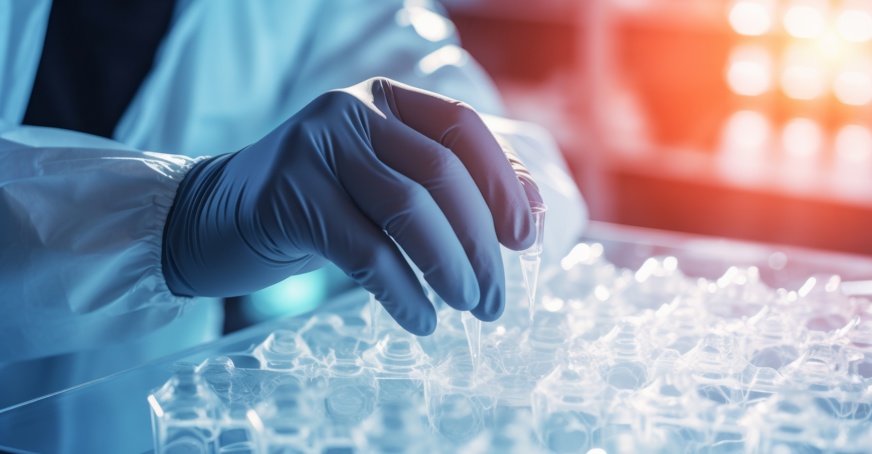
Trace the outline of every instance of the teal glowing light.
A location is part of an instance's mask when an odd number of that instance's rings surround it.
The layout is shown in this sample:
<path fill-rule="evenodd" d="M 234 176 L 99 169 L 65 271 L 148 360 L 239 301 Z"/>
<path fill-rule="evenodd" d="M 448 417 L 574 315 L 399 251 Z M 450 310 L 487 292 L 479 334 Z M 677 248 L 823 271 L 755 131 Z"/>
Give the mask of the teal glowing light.
<path fill-rule="evenodd" d="M 325 268 L 315 271 L 300 275 L 294 276 L 267 288 L 254 293 L 250 297 L 249 303 L 244 305 L 244 311 L 249 318 L 255 320 L 263 320 L 283 316 L 296 315 L 311 311 L 316 308 L 325 300 L 328 284 L 328 272 Z"/>

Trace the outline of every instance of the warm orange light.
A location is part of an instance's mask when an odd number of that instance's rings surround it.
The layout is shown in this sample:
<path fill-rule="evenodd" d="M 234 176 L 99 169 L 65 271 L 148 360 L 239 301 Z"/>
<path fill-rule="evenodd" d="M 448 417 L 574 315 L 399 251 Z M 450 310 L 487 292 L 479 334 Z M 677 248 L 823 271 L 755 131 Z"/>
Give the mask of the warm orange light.
<path fill-rule="evenodd" d="M 758 46 L 744 46 L 733 49 L 726 76 L 729 87 L 736 94 L 747 96 L 758 96 L 769 90 L 771 83 L 771 58 L 765 48 Z"/>
<path fill-rule="evenodd" d="M 731 26 L 735 32 L 741 35 L 756 36 L 765 34 L 771 27 L 771 20 L 770 13 L 762 1 L 744 0 L 735 3 L 730 10 L 728 18 Z"/>
<path fill-rule="evenodd" d="M 759 181 L 769 159 L 767 152 L 772 142 L 773 131 L 767 116 L 759 112 L 749 110 L 735 111 L 725 122 L 721 130 L 720 155 L 718 161 L 719 172 L 730 181 L 740 184 Z"/>
<path fill-rule="evenodd" d="M 816 46 L 793 44 L 785 52 L 782 58 L 782 70 L 780 76 L 781 89 L 787 97 L 800 100 L 810 100 L 822 96 L 827 89 L 827 77 L 826 66 Z"/>
<path fill-rule="evenodd" d="M 818 153 L 821 148 L 823 141 L 823 132 L 821 126 L 817 123 L 809 119 L 803 118 L 797 118 L 788 122 L 785 126 L 782 132 L 782 145 L 785 153 L 790 156 L 797 157 L 811 157 Z"/>
<path fill-rule="evenodd" d="M 785 68 L 781 75 L 781 87 L 787 97 L 799 100 L 809 100 L 817 98 L 823 94 L 826 88 L 825 74 L 820 67 L 801 65 L 792 65 Z"/>
<path fill-rule="evenodd" d="M 872 39 L 872 15 L 866 11 L 855 9 L 845 9 L 839 15 L 836 22 L 836 27 L 840 35 L 846 40 L 854 42 L 865 42 Z"/>
<path fill-rule="evenodd" d="M 868 104 L 872 99 L 872 80 L 868 72 L 862 71 L 851 70 L 842 72 L 835 78 L 833 89 L 836 96 L 843 104 L 859 106 Z"/>
<path fill-rule="evenodd" d="M 783 24 L 788 33 L 793 36 L 799 38 L 814 38 L 821 34 L 824 29 L 825 22 L 824 13 L 821 9 L 808 5 L 794 5 L 789 8 L 785 14 L 783 20 Z"/>
<path fill-rule="evenodd" d="M 728 82 L 732 90 L 738 94 L 748 96 L 756 96 L 762 94 L 768 90 L 769 86 L 769 76 L 767 68 L 757 62 L 745 61 L 740 61 L 732 64 L 728 73 Z"/>
<path fill-rule="evenodd" d="M 843 39 L 836 33 L 831 31 L 816 39 L 815 46 L 818 55 L 829 64 L 840 64 L 851 57 L 850 53 L 851 47 L 849 43 Z"/>
<path fill-rule="evenodd" d="M 771 132 L 771 128 L 768 120 L 766 116 L 758 112 L 747 110 L 734 112 L 724 124 L 723 135 L 724 148 L 728 151 L 735 152 L 760 152 L 764 150 L 769 140 Z"/>
<path fill-rule="evenodd" d="M 839 130 L 836 136 L 834 146 L 837 161 L 847 163 L 869 163 L 872 159 L 872 130 L 864 126 L 858 125 L 846 125 Z"/>

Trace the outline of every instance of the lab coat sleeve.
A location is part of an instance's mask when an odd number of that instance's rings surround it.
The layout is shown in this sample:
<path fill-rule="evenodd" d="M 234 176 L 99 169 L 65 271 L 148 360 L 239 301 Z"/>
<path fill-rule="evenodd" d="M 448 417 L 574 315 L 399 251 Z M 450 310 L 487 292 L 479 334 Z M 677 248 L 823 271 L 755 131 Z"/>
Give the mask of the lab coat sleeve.
<path fill-rule="evenodd" d="M 166 287 L 161 268 L 162 232 L 178 185 L 196 160 L 178 156 L 135 151 L 115 142 L 63 130 L 23 127 L 0 134 L 0 363 L 84 350 L 133 338 L 167 324 L 183 312 L 191 300 L 172 295 Z"/>

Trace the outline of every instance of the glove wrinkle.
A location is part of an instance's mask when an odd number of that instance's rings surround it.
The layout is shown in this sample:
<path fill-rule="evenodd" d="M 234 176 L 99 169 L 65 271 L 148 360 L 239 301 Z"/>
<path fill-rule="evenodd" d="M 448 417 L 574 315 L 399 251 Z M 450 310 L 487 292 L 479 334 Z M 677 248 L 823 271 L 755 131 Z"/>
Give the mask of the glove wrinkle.
<path fill-rule="evenodd" d="M 418 335 L 430 334 L 436 326 L 436 314 L 407 259 L 412 261 L 432 288 L 455 310 L 469 310 L 482 320 L 496 320 L 505 306 L 505 280 L 499 243 L 515 248 L 529 238 L 531 221 L 526 193 L 511 162 L 476 112 L 469 105 L 376 77 L 350 88 L 326 92 L 259 141 L 235 153 L 212 158 L 196 164 L 178 190 L 165 230 L 163 262 L 168 286 L 177 295 L 234 296 L 254 291 L 330 261 L 377 297 L 402 327 Z"/>

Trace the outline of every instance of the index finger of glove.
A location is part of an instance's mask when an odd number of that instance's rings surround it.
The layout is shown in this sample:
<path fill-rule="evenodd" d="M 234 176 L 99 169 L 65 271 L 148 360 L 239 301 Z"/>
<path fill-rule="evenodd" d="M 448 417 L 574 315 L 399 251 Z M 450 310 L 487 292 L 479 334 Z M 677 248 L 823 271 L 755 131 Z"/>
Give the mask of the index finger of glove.
<path fill-rule="evenodd" d="M 416 335 L 429 335 L 435 330 L 437 313 L 425 294 L 414 272 L 409 266 L 396 244 L 368 218 L 344 192 L 336 188 L 324 187 L 318 189 L 320 205 L 306 210 L 311 219 L 306 219 L 315 232 L 324 232 L 311 238 L 318 253 L 334 263 L 350 277 L 375 296 L 401 327 Z"/>
<path fill-rule="evenodd" d="M 386 79 L 377 79 L 371 88 L 378 104 L 377 90 L 383 90 L 387 106 L 396 117 L 408 126 L 452 151 L 463 163 L 487 203 L 493 217 L 495 230 L 500 243 L 515 250 L 521 250 L 532 245 L 535 236 L 527 196 L 515 173 L 496 140 L 479 115 L 469 105 Z"/>
<path fill-rule="evenodd" d="M 482 320 L 491 321 L 499 317 L 503 311 L 505 299 L 505 280 L 502 259 L 492 217 L 485 201 L 478 191 L 475 184 L 459 159 L 450 151 L 399 121 L 382 122 L 381 127 L 373 128 L 372 139 L 378 159 L 393 169 L 424 187 L 441 210 L 462 247 L 475 274 L 480 292 L 480 299 L 472 307 L 473 314 Z M 440 249 L 451 243 L 443 240 Z"/>

